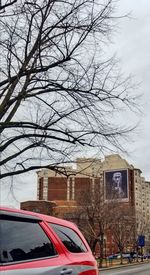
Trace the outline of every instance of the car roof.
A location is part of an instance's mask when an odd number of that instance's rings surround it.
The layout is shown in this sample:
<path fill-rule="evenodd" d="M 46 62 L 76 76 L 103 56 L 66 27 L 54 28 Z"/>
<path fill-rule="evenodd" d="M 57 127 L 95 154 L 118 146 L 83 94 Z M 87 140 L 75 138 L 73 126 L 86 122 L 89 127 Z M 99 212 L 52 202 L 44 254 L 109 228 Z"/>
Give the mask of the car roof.
<path fill-rule="evenodd" d="M 41 220 L 52 223 L 55 223 L 60 225 L 67 226 L 73 229 L 75 229 L 78 227 L 75 224 L 66 220 L 58 218 L 55 217 L 42 214 L 29 211 L 17 209 L 16 208 L 2 207 L 0 205 L 0 210 L 1 214 L 3 212 L 4 214 L 4 212 L 9 214 L 13 214 L 18 216 L 20 213 L 20 217 L 23 216 L 29 216 L 27 217 L 31 216 L 33 218 Z"/>

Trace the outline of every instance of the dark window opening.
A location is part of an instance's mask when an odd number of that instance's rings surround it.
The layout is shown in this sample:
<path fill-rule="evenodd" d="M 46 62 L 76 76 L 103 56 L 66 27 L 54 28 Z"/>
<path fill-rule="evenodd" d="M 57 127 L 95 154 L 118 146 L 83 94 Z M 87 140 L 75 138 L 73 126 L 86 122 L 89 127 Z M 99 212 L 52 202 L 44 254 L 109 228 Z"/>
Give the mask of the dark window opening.
<path fill-rule="evenodd" d="M 65 246 L 69 251 L 75 253 L 80 253 L 88 251 L 83 242 L 75 231 L 67 227 L 56 224 L 53 224 L 51 223 L 49 224 L 58 236 Z"/>

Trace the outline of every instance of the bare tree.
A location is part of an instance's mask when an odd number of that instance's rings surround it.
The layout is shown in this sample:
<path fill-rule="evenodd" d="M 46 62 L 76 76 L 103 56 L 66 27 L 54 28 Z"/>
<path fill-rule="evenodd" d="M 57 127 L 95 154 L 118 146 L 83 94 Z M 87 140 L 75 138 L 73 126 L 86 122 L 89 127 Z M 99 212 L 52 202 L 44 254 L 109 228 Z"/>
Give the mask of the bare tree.
<path fill-rule="evenodd" d="M 17 0 L 0 0 L 0 11 L 1 11 L 5 12 L 5 9 L 10 6 L 17 2 Z"/>
<path fill-rule="evenodd" d="M 119 251 L 121 258 L 121 265 L 123 262 L 123 253 L 128 249 L 134 249 L 135 243 L 136 225 L 135 218 L 135 214 L 134 207 L 127 203 L 123 203 L 117 200 L 115 196 L 109 202 L 104 199 L 104 195 L 103 184 L 100 184 L 100 179 L 97 178 L 94 188 L 92 183 L 86 191 L 82 191 L 80 195 L 77 200 L 78 210 L 78 224 L 80 228 L 83 232 L 90 244 L 93 254 L 95 251 L 96 246 L 98 243 L 100 250 L 100 268 L 102 265 L 103 259 L 106 256 L 104 252 L 109 251 L 111 241 L 113 240 L 115 250 Z M 109 238 L 109 250 L 107 246 L 106 248 L 108 238 Z"/>
<path fill-rule="evenodd" d="M 123 204 L 119 202 L 114 201 L 113 206 L 111 204 L 110 216 L 113 216 L 113 218 L 109 224 L 109 229 L 113 238 L 114 242 L 117 246 L 121 256 L 121 265 L 123 262 L 123 255 L 122 255 L 124 251 L 129 245 L 133 249 L 135 245 L 135 228 L 136 224 L 135 217 L 135 212 L 133 207 L 127 204 L 128 203 Z"/>
<path fill-rule="evenodd" d="M 110 214 L 108 206 L 108 204 L 104 202 L 104 194 L 103 185 L 99 178 L 98 177 L 95 181 L 94 187 L 92 180 L 90 186 L 85 189 L 87 190 L 82 190 L 80 195 L 77 198 L 78 211 L 77 215 L 78 219 L 78 224 L 88 241 L 93 253 L 95 253 L 96 247 L 100 246 L 99 247 L 100 255 L 100 267 L 102 266 L 102 262 L 105 255 L 104 254 L 104 249 L 106 249 L 105 238 L 107 235 L 107 231 L 109 228 L 109 224 L 112 217 L 110 219 Z"/>
<path fill-rule="evenodd" d="M 129 79 L 122 79 L 116 68 L 116 62 L 113 58 L 105 57 L 103 50 L 110 36 L 114 23 L 113 11 L 116 1 L 110 0 L 105 1 L 87 0 L 24 0 L 13 1 L 1 1 L 1 7 L 2 13 L 0 17 L 0 56 L 1 60 L 0 79 L 0 150 L 1 156 L 0 161 L 1 173 L 0 177 L 2 178 L 27 172 L 39 168 L 46 167 L 57 171 L 60 164 L 72 161 L 74 154 L 84 146 L 95 147 L 102 151 L 110 146 L 121 148 L 120 136 L 125 136 L 133 127 L 126 127 L 115 122 L 115 115 L 122 109 L 133 109 L 135 96 L 131 94 L 131 88 Z"/>

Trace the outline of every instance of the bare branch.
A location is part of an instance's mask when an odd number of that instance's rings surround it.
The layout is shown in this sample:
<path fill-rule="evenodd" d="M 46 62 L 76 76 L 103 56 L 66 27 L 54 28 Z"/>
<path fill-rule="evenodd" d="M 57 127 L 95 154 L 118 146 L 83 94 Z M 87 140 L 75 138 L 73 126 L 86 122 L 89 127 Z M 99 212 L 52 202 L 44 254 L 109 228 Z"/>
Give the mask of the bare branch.
<path fill-rule="evenodd" d="M 128 134 L 135 129 L 133 124 L 125 125 L 114 118 L 121 112 L 134 112 L 136 108 L 134 90 L 130 78 L 123 78 L 116 66 L 118 65 L 114 57 L 105 56 L 103 50 L 114 27 L 115 18 L 114 13 L 115 1 L 111 0 L 72 0 L 52 0 L 39 0 L 33 1 L 12 0 L 1 2 L 0 31 L 1 64 L 0 91 L 0 131 L 1 177 L 9 176 L 35 169 L 40 166 L 45 167 L 53 164 L 57 170 L 57 165 L 71 161 L 77 153 L 82 151 L 83 147 L 97 149 L 101 155 L 107 149 L 116 150 L 124 150 L 122 145 Z M 15 165 L 20 162 L 20 166 Z"/>

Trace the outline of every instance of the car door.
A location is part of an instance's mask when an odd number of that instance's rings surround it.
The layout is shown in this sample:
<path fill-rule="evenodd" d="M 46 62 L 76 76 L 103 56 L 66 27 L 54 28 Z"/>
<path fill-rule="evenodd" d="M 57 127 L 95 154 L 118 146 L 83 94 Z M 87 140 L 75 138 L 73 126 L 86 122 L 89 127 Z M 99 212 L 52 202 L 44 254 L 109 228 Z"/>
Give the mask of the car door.
<path fill-rule="evenodd" d="M 58 244 L 54 237 L 50 238 L 46 233 L 44 229 L 44 225 L 43 221 L 35 217 L 28 215 L 23 215 L 19 213 L 13 213 L 6 211 L 1 211 L 0 216 L 0 275 L 55 275 L 72 274 L 65 271 L 67 270 L 66 266 L 68 265 L 69 261 L 61 248 Z"/>
<path fill-rule="evenodd" d="M 52 228 L 61 241 L 65 249 L 66 253 L 67 256 L 70 262 L 70 266 L 72 270 L 72 275 L 98 275 L 97 263 L 96 262 L 93 256 L 87 243 L 81 233 L 75 225 L 73 229 L 69 227 L 61 224 L 52 223 L 48 223 L 50 227 L 51 228 Z"/>

